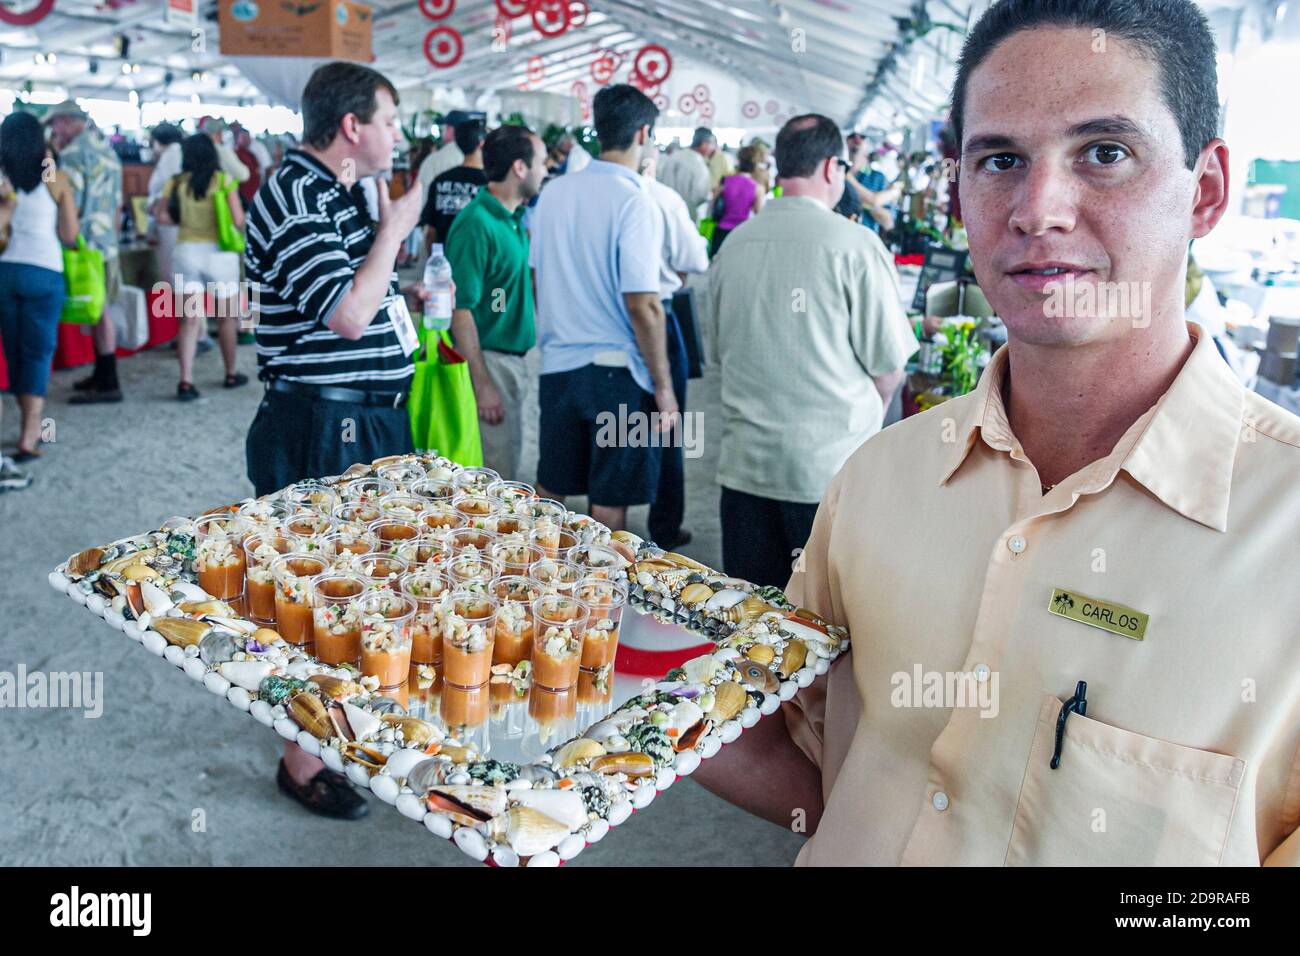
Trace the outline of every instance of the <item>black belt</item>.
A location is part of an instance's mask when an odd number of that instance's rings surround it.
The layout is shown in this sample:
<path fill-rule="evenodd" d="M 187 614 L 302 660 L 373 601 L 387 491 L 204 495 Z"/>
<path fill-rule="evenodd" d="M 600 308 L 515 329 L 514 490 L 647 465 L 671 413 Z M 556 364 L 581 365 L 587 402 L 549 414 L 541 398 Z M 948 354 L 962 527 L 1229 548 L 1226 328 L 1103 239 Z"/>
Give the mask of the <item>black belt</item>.
<path fill-rule="evenodd" d="M 266 383 L 267 390 L 313 397 L 328 401 L 346 402 L 366 406 L 383 406 L 399 409 L 406 406 L 408 392 L 382 392 L 304 383 L 277 378 L 271 378 Z"/>

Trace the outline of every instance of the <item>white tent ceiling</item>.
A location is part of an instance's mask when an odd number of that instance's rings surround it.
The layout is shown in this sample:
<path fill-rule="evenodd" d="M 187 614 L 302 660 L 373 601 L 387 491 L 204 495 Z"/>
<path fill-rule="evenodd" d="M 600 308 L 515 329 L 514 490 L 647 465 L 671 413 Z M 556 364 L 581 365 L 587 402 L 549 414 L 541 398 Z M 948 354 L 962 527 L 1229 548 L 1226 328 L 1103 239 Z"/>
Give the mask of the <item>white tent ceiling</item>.
<path fill-rule="evenodd" d="M 699 118 L 677 110 L 680 99 L 699 86 L 734 86 L 735 96 L 715 93 L 715 126 L 761 126 L 805 110 L 819 110 L 846 125 L 887 127 L 941 113 L 949 88 L 961 36 L 943 25 L 964 27 L 988 5 L 989 0 L 590 0 L 585 24 L 554 37 L 542 36 L 525 16 L 511 21 L 511 35 L 502 50 L 494 0 L 459 0 L 450 16 L 435 23 L 425 18 L 415 0 L 373 0 L 375 64 L 404 92 L 423 89 L 435 92 L 432 101 L 413 95 L 407 102 L 476 102 L 490 92 L 523 89 L 569 95 L 578 81 L 594 94 L 591 64 L 604 51 L 624 58 L 615 80 L 626 79 L 634 53 L 648 43 L 663 45 L 673 57 L 673 74 L 662 86 L 671 125 L 694 125 Z M 29 80 L 38 88 L 70 87 L 74 95 L 125 99 L 134 88 L 142 101 L 202 97 L 205 102 L 266 101 L 264 95 L 219 52 L 216 0 L 200 0 L 201 50 L 187 27 L 164 23 L 161 0 L 55 0 L 54 10 L 36 26 L 23 28 L 0 25 L 0 87 L 19 88 Z M 464 57 L 452 68 L 433 69 L 424 57 L 424 35 L 435 26 L 452 26 L 463 36 Z M 1200 0 L 1207 9 L 1218 11 L 1264 0 Z M 927 20 L 936 25 L 906 43 L 918 31 L 907 23 Z M 32 6 L 36 0 L 0 0 L 12 9 Z M 123 34 L 130 40 L 127 62 L 121 58 L 118 43 Z M 36 53 L 56 53 L 56 63 L 36 64 Z M 122 73 L 123 62 L 137 65 L 138 72 Z"/>

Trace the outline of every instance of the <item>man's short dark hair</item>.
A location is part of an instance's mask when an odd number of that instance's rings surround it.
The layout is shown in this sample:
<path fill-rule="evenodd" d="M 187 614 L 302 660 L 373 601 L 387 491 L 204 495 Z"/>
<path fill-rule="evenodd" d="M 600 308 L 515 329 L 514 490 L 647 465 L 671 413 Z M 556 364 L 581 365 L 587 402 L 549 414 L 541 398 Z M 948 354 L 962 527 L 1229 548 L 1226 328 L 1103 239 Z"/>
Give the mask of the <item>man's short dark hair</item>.
<path fill-rule="evenodd" d="M 327 149 L 333 141 L 344 116 L 354 113 L 362 123 L 370 123 L 377 108 L 377 89 L 382 88 L 389 92 L 395 104 L 399 102 L 397 91 L 391 82 L 378 71 L 356 63 L 338 61 L 322 65 L 314 71 L 303 90 L 301 101 L 303 120 L 303 142 L 317 149 Z"/>
<path fill-rule="evenodd" d="M 602 150 L 625 150 L 632 145 L 638 130 L 644 126 L 653 127 L 659 111 L 650 98 L 639 90 L 627 84 L 617 84 L 603 87 L 595 96 L 592 102 L 594 125 Z"/>
<path fill-rule="evenodd" d="M 1187 168 L 1193 168 L 1203 147 L 1218 135 L 1218 93 L 1215 42 L 1203 12 L 1190 0 L 998 0 L 977 22 L 964 43 L 953 88 L 951 118 L 960 151 L 963 128 L 966 89 L 971 75 L 1002 42 L 1021 31 L 1042 27 L 1080 28 L 1103 31 L 1102 39 L 1124 39 L 1158 66 L 1161 95 L 1178 123 Z"/>
<path fill-rule="evenodd" d="M 455 128 L 454 140 L 457 146 L 465 156 L 471 155 L 484 141 L 486 133 L 483 121 L 475 119 L 458 124 Z"/>
<path fill-rule="evenodd" d="M 840 157 L 844 149 L 844 142 L 839 127 L 830 119 L 819 114 L 804 114 L 790 119 L 781 129 L 777 135 L 774 153 L 779 177 L 802 178 L 811 177 L 826 158 Z"/>
<path fill-rule="evenodd" d="M 483 141 L 483 161 L 485 174 L 489 182 L 499 183 L 504 181 L 516 160 L 520 160 L 530 167 L 533 161 L 536 147 L 532 131 L 527 126 L 513 125 L 503 125 L 489 132 Z"/>
<path fill-rule="evenodd" d="M 716 142 L 716 137 L 714 133 L 710 128 L 704 127 L 699 127 L 694 130 L 691 147 L 696 148 L 711 142 Z"/>

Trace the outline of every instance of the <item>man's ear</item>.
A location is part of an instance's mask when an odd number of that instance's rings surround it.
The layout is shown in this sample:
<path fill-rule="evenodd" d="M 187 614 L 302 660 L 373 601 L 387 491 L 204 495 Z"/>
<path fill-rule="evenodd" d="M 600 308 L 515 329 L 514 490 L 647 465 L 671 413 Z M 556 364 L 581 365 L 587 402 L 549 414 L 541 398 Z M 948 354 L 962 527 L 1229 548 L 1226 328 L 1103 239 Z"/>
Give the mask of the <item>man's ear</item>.
<path fill-rule="evenodd" d="M 837 161 L 833 156 L 825 160 L 823 164 L 822 175 L 825 181 L 829 184 L 832 180 L 831 167 Z"/>
<path fill-rule="evenodd" d="M 359 141 L 359 126 L 361 125 L 358 117 L 353 113 L 346 113 L 340 122 L 340 130 L 347 142 L 354 144 Z"/>
<path fill-rule="evenodd" d="M 1226 212 L 1228 202 L 1229 180 L 1228 148 L 1222 140 L 1214 139 L 1203 149 L 1194 173 L 1197 177 L 1196 190 L 1192 211 L 1192 238 L 1200 238 L 1209 233 Z"/>

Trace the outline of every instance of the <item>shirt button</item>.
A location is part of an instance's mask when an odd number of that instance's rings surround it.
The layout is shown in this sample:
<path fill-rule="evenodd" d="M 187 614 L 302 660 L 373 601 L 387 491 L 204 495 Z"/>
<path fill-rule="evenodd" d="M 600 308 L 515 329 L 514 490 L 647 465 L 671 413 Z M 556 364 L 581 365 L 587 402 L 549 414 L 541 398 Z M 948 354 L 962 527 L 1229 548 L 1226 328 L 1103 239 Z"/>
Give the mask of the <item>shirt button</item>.
<path fill-rule="evenodd" d="M 990 668 L 985 664 L 977 664 L 973 670 L 976 680 L 981 683 L 985 682 L 988 680 L 990 673 Z"/>
<path fill-rule="evenodd" d="M 1027 543 L 1024 537 L 1019 535 L 1014 535 L 1008 540 L 1007 545 L 1010 551 L 1016 554 L 1020 554 L 1026 549 Z"/>
<path fill-rule="evenodd" d="M 932 798 L 932 804 L 937 811 L 943 812 L 949 807 L 949 799 L 946 793 L 942 791 L 936 791 Z"/>

